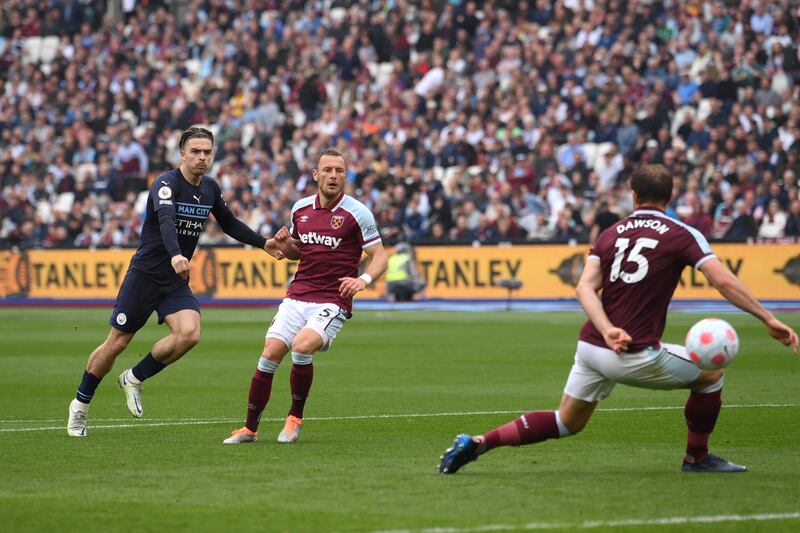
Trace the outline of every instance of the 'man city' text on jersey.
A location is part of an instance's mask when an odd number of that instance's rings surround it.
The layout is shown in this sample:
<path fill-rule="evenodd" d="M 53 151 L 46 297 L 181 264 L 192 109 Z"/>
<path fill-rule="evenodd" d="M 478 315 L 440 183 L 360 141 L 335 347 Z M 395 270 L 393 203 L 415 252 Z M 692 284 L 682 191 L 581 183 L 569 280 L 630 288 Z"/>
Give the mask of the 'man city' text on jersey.
<path fill-rule="evenodd" d="M 177 202 L 176 209 L 177 214 L 186 216 L 206 219 L 211 211 L 211 206 L 199 205 L 195 205 Z"/>

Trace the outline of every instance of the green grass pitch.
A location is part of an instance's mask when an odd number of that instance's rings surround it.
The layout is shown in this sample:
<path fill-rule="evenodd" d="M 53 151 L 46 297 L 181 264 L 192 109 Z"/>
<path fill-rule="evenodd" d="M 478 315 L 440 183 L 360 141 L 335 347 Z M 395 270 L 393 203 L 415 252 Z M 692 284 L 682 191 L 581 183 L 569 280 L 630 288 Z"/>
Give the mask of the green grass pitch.
<path fill-rule="evenodd" d="M 497 450 L 450 477 L 437 474 L 438 457 L 458 432 L 481 433 L 529 410 L 555 408 L 569 370 L 582 317 L 576 313 L 357 312 L 328 352 L 315 357 L 315 378 L 300 442 L 284 446 L 275 441 L 289 404 L 287 359 L 279 370 L 257 444 L 224 447 L 221 441 L 243 423 L 249 381 L 261 349 L 264 331 L 275 310 L 204 310 L 203 340 L 192 352 L 144 385 L 144 419 L 131 419 L 115 382 L 117 374 L 137 361 L 167 329 L 152 322 L 137 336 L 100 387 L 91 407 L 89 436 L 81 440 L 66 436 L 66 414 L 89 352 L 106 336 L 109 309 L 4 309 L 0 312 L 0 531 L 425 531 L 509 531 L 531 529 L 657 530 L 798 531 L 800 521 L 800 358 L 770 339 L 757 320 L 745 315 L 725 315 L 741 334 L 741 353 L 726 374 L 723 410 L 710 446 L 719 455 L 749 466 L 749 473 L 736 475 L 689 475 L 678 472 L 686 435 L 682 413 L 686 391 L 656 392 L 618 386 L 581 435 L 532 446 Z M 671 314 L 665 340 L 679 343 L 698 315 Z M 781 316 L 798 329 L 800 314 Z"/>

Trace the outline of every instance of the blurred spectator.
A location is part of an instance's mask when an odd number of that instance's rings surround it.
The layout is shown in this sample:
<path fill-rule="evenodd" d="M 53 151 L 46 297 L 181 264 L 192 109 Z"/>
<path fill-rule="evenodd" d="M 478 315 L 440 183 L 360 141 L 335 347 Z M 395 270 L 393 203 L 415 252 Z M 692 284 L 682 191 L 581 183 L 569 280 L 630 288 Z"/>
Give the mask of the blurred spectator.
<path fill-rule="evenodd" d="M 730 190 L 724 194 L 724 200 L 716 207 L 713 219 L 712 234 L 712 238 L 722 238 L 726 235 L 734 220 L 736 213 L 735 205 L 736 195 L 734 191 Z"/>
<path fill-rule="evenodd" d="M 736 211 L 736 216 L 724 237 L 729 240 L 744 241 L 752 238 L 756 236 L 758 232 L 758 227 L 754 217 L 748 211 L 746 202 L 738 199 L 735 205 Z"/>
<path fill-rule="evenodd" d="M 787 214 L 781 210 L 779 202 L 773 199 L 769 203 L 765 214 L 762 219 L 758 232 L 759 238 L 772 239 L 783 238 L 787 221 Z"/>
<path fill-rule="evenodd" d="M 125 191 L 132 191 L 137 192 L 145 190 L 147 186 L 145 179 L 149 166 L 148 156 L 142 146 L 134 139 L 131 129 L 127 126 L 123 126 L 120 142 L 112 160 L 112 166 L 117 171 L 117 176 L 123 180 L 123 187 Z"/>
<path fill-rule="evenodd" d="M 791 203 L 787 217 L 785 228 L 785 237 L 800 237 L 800 200 L 795 200 Z"/>
<path fill-rule="evenodd" d="M 310 190 L 310 168 L 319 150 L 332 145 L 346 153 L 351 164 L 348 191 L 370 206 L 389 245 L 400 238 L 414 241 L 512 239 L 590 239 L 611 216 L 624 216 L 632 205 L 623 181 L 640 162 L 662 162 L 675 177 L 674 200 L 666 213 L 676 216 L 691 202 L 692 216 L 715 237 L 747 239 L 757 233 L 774 199 L 786 213 L 798 198 L 796 175 L 800 170 L 800 106 L 797 9 L 776 2 L 706 3 L 687 2 L 624 4 L 602 0 L 591 2 L 316 2 L 123 2 L 119 21 L 113 19 L 104 0 L 45 2 L 7 0 L 0 7 L 0 246 L 91 246 L 136 244 L 142 209 L 137 193 L 161 172 L 178 163 L 177 137 L 183 128 L 200 122 L 214 129 L 219 144 L 212 172 L 227 199 L 255 227 L 266 233 L 286 220 L 285 207 Z M 755 224 L 739 215 L 738 201 Z M 80 216 L 67 205 L 70 200 L 81 208 Z"/>

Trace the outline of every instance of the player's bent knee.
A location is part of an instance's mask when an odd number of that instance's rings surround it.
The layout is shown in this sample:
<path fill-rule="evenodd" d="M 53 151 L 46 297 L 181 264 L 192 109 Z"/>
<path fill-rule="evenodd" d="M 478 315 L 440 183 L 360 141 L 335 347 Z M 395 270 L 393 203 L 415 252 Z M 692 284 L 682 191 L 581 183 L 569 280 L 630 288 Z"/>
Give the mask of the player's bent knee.
<path fill-rule="evenodd" d="M 696 380 L 692 382 L 689 388 L 694 391 L 704 393 L 709 393 L 721 389 L 724 381 L 724 371 L 720 369 L 718 370 L 703 370 Z"/>
<path fill-rule="evenodd" d="M 112 352 L 114 356 L 118 355 L 124 351 L 127 347 L 133 336 L 128 334 L 114 334 L 112 333 L 106 341 L 106 345 L 108 349 Z"/>
<path fill-rule="evenodd" d="M 704 370 L 695 382 L 691 383 L 691 390 L 702 394 L 707 394 L 719 391 L 723 388 L 724 382 L 724 372 L 721 370 Z"/>
<path fill-rule="evenodd" d="M 199 327 L 190 331 L 184 333 L 181 337 L 182 344 L 188 349 L 193 347 L 198 344 L 201 338 L 201 331 Z"/>
<path fill-rule="evenodd" d="M 303 336 L 303 338 L 297 339 L 292 343 L 292 351 L 304 354 L 312 355 L 322 347 L 324 346 L 324 340 L 318 334 L 313 336 Z"/>

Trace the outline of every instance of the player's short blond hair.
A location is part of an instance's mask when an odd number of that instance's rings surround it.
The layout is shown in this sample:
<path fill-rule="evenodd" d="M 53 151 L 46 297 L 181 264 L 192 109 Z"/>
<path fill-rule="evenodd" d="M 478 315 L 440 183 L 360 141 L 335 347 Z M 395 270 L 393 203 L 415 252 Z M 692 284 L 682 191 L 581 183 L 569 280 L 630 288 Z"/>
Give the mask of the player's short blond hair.
<path fill-rule="evenodd" d="M 315 163 L 314 168 L 318 170 L 320 161 L 323 156 L 329 156 L 340 157 L 345 163 L 345 169 L 347 165 L 346 161 L 343 155 L 338 151 L 334 149 L 326 149 L 319 153 L 318 157 L 316 159 Z"/>

